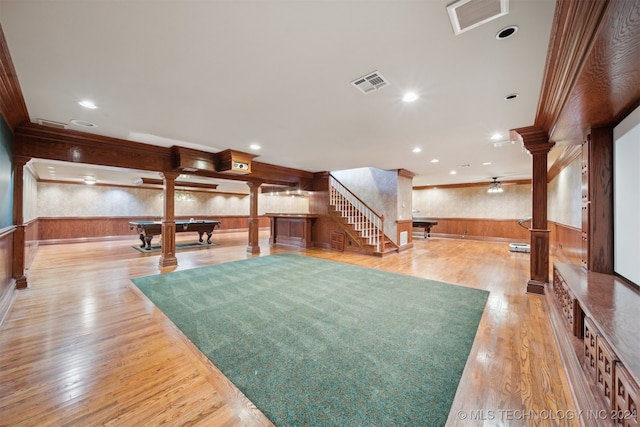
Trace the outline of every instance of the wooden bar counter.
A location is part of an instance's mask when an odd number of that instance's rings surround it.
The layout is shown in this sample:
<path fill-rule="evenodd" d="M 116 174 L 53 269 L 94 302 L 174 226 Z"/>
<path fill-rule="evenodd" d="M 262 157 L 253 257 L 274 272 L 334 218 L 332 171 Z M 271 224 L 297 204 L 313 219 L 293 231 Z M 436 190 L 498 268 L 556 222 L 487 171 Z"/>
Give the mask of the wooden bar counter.
<path fill-rule="evenodd" d="M 303 248 L 310 248 L 312 245 L 312 226 L 314 221 L 318 218 L 318 214 L 294 213 L 266 213 L 265 216 L 269 217 L 271 222 L 271 231 L 269 241 L 270 245 L 279 245 L 293 246 Z"/>

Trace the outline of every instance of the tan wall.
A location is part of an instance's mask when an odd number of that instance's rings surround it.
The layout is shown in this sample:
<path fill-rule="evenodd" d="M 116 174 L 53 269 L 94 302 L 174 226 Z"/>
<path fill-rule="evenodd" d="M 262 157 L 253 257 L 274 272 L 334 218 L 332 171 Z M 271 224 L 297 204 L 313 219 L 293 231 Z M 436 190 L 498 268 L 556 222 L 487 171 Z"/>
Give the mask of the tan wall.
<path fill-rule="evenodd" d="M 50 218 L 61 217 L 96 217 L 100 216 L 113 217 L 161 217 L 163 210 L 162 190 L 130 187 L 90 186 L 82 184 L 69 184 L 40 182 L 37 186 L 37 216 Z M 185 192 L 179 191 L 175 206 L 175 215 L 178 216 L 249 215 L 249 196 L 201 192 Z M 309 213 L 308 201 L 305 197 L 259 195 L 259 214 L 270 212 L 297 213 Z M 179 199 L 181 195 L 190 196 L 192 200 L 188 201 Z"/>
<path fill-rule="evenodd" d="M 579 157 L 562 170 L 555 178 L 548 183 L 548 220 L 571 227 L 581 228 L 581 165 L 582 159 Z"/>
<path fill-rule="evenodd" d="M 438 188 L 413 191 L 413 209 L 419 211 L 413 216 L 422 217 L 496 219 L 521 219 L 531 216 L 531 205 L 532 201 L 530 184 L 519 184 L 517 185 L 505 185 L 503 193 L 487 193 L 488 186 L 476 186 L 449 188 Z"/>

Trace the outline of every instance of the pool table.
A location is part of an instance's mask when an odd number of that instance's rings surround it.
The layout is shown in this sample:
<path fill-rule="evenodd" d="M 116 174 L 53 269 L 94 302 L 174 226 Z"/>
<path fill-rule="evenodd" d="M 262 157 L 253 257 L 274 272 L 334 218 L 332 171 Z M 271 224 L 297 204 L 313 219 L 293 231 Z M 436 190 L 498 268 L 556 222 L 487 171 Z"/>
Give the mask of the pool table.
<path fill-rule="evenodd" d="M 430 237 L 430 232 L 432 227 L 438 224 L 436 221 L 429 220 L 425 218 L 415 218 L 414 216 L 413 221 L 413 227 L 416 228 L 423 228 L 424 230 L 424 237 L 426 238 Z"/>
<path fill-rule="evenodd" d="M 181 232 L 197 232 L 199 235 L 199 242 L 203 242 L 203 236 L 205 232 L 208 236 L 207 243 L 211 245 L 211 239 L 212 233 L 215 228 L 220 226 L 220 222 L 212 220 L 176 220 L 176 233 Z M 162 222 L 146 221 L 134 221 L 129 223 L 130 229 L 136 229 L 142 243 L 140 247 L 149 250 L 151 249 L 151 242 L 154 236 L 162 234 Z"/>

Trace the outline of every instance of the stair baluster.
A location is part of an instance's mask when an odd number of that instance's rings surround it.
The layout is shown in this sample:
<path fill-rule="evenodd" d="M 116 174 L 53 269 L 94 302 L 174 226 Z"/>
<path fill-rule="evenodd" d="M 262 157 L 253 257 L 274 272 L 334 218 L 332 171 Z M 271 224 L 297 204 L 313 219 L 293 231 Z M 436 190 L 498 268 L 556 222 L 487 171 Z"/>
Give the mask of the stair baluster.
<path fill-rule="evenodd" d="M 331 175 L 329 175 L 330 199 L 330 204 L 351 227 L 355 230 L 371 245 L 375 247 L 377 251 L 384 252 L 385 248 L 384 227 L 384 216 L 378 214 L 369 207 L 347 188 Z"/>

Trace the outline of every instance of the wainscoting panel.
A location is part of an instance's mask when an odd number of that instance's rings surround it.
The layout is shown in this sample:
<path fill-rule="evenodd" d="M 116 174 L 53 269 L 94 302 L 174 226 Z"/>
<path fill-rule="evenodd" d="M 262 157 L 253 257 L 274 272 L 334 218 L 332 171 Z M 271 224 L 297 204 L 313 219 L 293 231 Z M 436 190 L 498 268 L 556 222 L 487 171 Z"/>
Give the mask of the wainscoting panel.
<path fill-rule="evenodd" d="M 550 253 L 558 257 L 561 262 L 572 264 L 580 264 L 582 256 L 582 245 L 581 230 L 577 228 L 554 222 L 549 222 L 550 236 Z"/>
<path fill-rule="evenodd" d="M 13 239 L 15 227 L 11 226 L 0 230 L 0 323 L 10 306 L 11 297 L 15 286 L 15 282 L 12 276 L 13 244 Z"/>
<path fill-rule="evenodd" d="M 429 218 L 439 223 L 431 229 L 431 236 L 459 238 L 467 238 L 481 240 L 502 240 L 515 242 L 528 243 L 530 239 L 530 234 L 528 230 L 518 225 L 519 219 L 502 219 L 498 220 L 494 219 L 472 218 Z"/>
<path fill-rule="evenodd" d="M 38 219 L 27 222 L 25 225 L 25 268 L 28 270 L 32 263 L 35 257 L 38 248 L 39 242 Z"/>
<path fill-rule="evenodd" d="M 78 217 L 38 218 L 36 227 L 38 239 L 41 243 L 48 241 L 69 240 L 89 240 L 106 237 L 136 235 L 136 231 L 131 229 L 129 225 L 129 221 L 160 221 L 161 218 L 152 218 L 146 217 Z M 221 222 L 221 227 L 215 231 L 235 231 L 248 229 L 248 216 L 208 216 L 206 217 L 193 217 L 197 220 L 204 219 L 217 220 Z M 269 227 L 269 217 L 259 217 L 259 224 L 260 228 Z M 189 220 L 191 217 L 176 217 L 176 220 Z"/>

